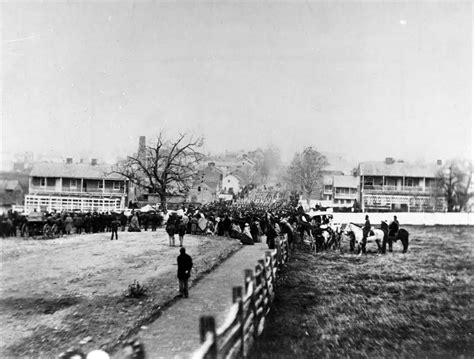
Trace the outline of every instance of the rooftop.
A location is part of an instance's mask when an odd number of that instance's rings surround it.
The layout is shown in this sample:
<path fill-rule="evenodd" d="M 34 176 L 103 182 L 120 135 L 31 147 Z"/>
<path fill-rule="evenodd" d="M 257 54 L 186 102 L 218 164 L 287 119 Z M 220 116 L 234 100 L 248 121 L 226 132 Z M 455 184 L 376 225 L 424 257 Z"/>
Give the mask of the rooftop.
<path fill-rule="evenodd" d="M 120 180 L 126 180 L 123 176 L 115 173 L 111 173 L 114 168 L 110 165 L 97 164 L 95 165 L 83 163 L 74 163 L 70 164 L 62 163 L 38 163 L 33 166 L 30 176 L 35 177 L 78 178 L 97 179 Z"/>
<path fill-rule="evenodd" d="M 19 181 L 17 180 L 13 180 L 1 179 L 0 182 L 0 192 L 9 191 L 14 191 L 19 185 Z"/>
<path fill-rule="evenodd" d="M 333 186 L 335 187 L 344 188 L 356 188 L 358 187 L 359 179 L 358 177 L 350 176 L 336 175 L 332 177 L 334 178 Z"/>
<path fill-rule="evenodd" d="M 327 175 L 323 177 L 324 186 L 325 185 L 327 185 L 340 188 L 357 188 L 358 186 L 359 181 L 359 177 L 355 177 L 351 175 Z"/>
<path fill-rule="evenodd" d="M 442 166 L 435 163 L 431 164 L 416 164 L 405 162 L 396 162 L 389 164 L 383 161 L 371 161 L 367 162 L 361 162 L 359 165 L 359 174 L 362 176 L 383 176 L 402 177 L 400 176 L 409 177 L 421 177 L 434 178 L 441 167 Z"/>

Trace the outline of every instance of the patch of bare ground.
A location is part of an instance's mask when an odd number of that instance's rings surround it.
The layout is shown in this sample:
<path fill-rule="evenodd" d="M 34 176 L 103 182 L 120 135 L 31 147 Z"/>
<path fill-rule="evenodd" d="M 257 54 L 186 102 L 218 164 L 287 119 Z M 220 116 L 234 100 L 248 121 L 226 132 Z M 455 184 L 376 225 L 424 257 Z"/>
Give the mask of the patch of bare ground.
<path fill-rule="evenodd" d="M 162 230 L 157 232 L 119 233 L 119 241 L 110 241 L 109 234 L 101 234 L 65 237 L 49 241 L 37 240 L 8 239 L 2 242 L 2 296 L 0 302 L 1 333 L 0 338 L 0 358 L 54 358 L 72 346 L 87 352 L 93 349 L 104 349 L 109 352 L 114 352 L 122 342 L 137 332 L 140 327 L 158 318 L 163 309 L 177 300 L 176 258 L 179 253 L 179 247 L 169 247 L 167 235 Z M 215 237 L 185 236 L 185 245 L 195 264 L 191 280 L 191 285 L 242 246 L 238 241 Z M 146 295 L 139 298 L 127 297 L 128 287 L 135 279 L 148 288 Z M 79 343 L 87 337 L 86 344 Z"/>
<path fill-rule="evenodd" d="M 358 256 L 349 253 L 347 243 L 343 246 L 342 251 L 313 254 L 301 247 L 296 248 L 292 259 L 284 271 L 279 284 L 275 300 L 264 330 L 252 353 L 251 358 L 453 358 L 474 358 L 474 340 L 473 300 L 471 280 L 473 272 L 472 254 L 473 230 L 469 227 L 406 227 L 410 232 L 410 246 L 407 254 L 401 254 L 401 244 L 394 245 L 395 252 L 380 256 L 372 252 L 364 256 Z"/>

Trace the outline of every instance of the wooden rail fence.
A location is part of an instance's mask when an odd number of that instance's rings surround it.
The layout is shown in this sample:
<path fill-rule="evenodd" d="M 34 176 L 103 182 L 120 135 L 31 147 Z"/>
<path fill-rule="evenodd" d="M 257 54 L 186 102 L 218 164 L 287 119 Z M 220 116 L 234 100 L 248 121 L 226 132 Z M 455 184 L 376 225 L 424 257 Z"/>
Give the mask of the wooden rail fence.
<path fill-rule="evenodd" d="M 234 287 L 232 291 L 233 303 L 223 324 L 216 329 L 215 318 L 211 316 L 201 316 L 200 321 L 200 334 L 201 346 L 194 351 L 192 359 L 238 358 L 247 356 L 251 347 L 263 330 L 266 316 L 270 310 L 275 294 L 276 279 L 282 265 L 289 260 L 290 250 L 287 235 L 279 237 L 276 250 L 266 251 L 264 257 L 259 261 L 254 270 L 248 268 L 244 272 L 244 286 Z"/>

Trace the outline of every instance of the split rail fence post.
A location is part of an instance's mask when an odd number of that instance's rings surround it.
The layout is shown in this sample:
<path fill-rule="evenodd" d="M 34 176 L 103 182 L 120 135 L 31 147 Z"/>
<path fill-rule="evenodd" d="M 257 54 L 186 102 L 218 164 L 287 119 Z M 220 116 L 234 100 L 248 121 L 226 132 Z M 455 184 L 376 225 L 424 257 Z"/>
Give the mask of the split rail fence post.
<path fill-rule="evenodd" d="M 258 325 L 257 310 L 255 302 L 255 289 L 256 283 L 254 273 L 252 269 L 246 269 L 245 272 L 246 294 L 248 293 L 248 283 L 252 281 L 252 291 L 250 294 L 250 307 L 253 313 L 253 327 L 254 339 L 256 339 L 255 334 L 255 333 L 258 329 L 257 330 Z"/>
<path fill-rule="evenodd" d="M 286 240 L 287 238 L 286 242 L 287 248 L 287 262 L 289 262 L 290 258 L 291 251 L 290 247 L 290 244 L 287 236 Z"/>
<path fill-rule="evenodd" d="M 270 251 L 266 251 L 265 254 L 265 258 L 269 260 L 269 265 L 271 273 L 272 292 L 270 294 L 272 297 L 275 290 L 275 283 L 276 281 L 274 273 L 273 261 L 272 252 Z"/>
<path fill-rule="evenodd" d="M 233 303 L 239 302 L 238 303 L 239 308 L 238 311 L 238 318 L 240 325 L 240 330 L 241 350 L 240 348 L 241 357 L 243 357 L 245 352 L 244 351 L 245 333 L 244 328 L 245 322 L 245 318 L 243 310 L 243 287 L 241 286 L 236 286 L 238 287 L 233 287 Z"/>
<path fill-rule="evenodd" d="M 267 272 L 266 261 L 265 259 L 261 259 L 257 261 L 262 267 L 262 273 L 264 284 L 263 282 L 264 286 L 266 292 L 262 299 L 263 299 L 264 309 L 263 313 L 265 317 L 270 304 L 269 287 L 267 277 Z M 267 303 L 265 305 L 265 299 L 267 299 Z"/>
<path fill-rule="evenodd" d="M 281 241 L 281 237 L 280 237 L 278 242 L 277 249 L 277 267 L 280 267 L 280 265 L 282 261 L 282 256 Z"/>
<path fill-rule="evenodd" d="M 207 333 L 211 331 L 212 337 L 212 344 L 209 351 L 209 355 L 204 357 L 206 358 L 213 359 L 217 359 L 217 351 L 216 332 L 215 321 L 214 317 L 210 316 L 202 316 L 200 319 L 200 338 L 202 344 L 206 339 Z"/>

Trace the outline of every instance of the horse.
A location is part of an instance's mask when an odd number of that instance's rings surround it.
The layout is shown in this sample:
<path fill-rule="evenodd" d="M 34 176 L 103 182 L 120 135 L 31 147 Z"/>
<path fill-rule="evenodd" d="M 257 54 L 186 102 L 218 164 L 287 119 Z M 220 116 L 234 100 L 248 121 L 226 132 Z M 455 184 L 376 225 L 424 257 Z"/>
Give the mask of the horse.
<path fill-rule="evenodd" d="M 403 247 L 403 252 L 401 253 L 406 253 L 408 248 L 409 242 L 409 233 L 406 229 L 402 228 L 400 228 L 396 233 L 394 237 L 389 237 L 389 252 L 392 252 L 392 241 L 395 242 L 400 239 Z"/>
<path fill-rule="evenodd" d="M 363 232 L 362 228 L 357 225 L 353 223 L 349 223 L 345 229 L 346 234 L 353 233 L 355 241 L 355 245 L 357 245 L 357 253 L 360 254 L 363 249 L 362 242 L 363 236 Z M 378 247 L 378 253 L 382 253 L 382 243 L 384 242 L 384 238 L 386 238 L 386 234 L 382 230 L 378 229 L 371 229 L 367 237 L 367 243 L 375 241 Z"/>

